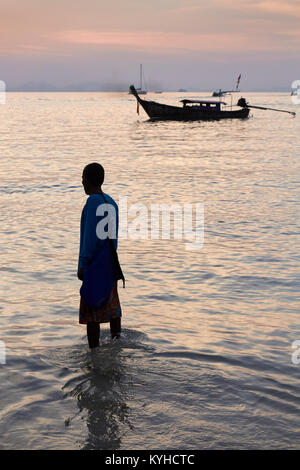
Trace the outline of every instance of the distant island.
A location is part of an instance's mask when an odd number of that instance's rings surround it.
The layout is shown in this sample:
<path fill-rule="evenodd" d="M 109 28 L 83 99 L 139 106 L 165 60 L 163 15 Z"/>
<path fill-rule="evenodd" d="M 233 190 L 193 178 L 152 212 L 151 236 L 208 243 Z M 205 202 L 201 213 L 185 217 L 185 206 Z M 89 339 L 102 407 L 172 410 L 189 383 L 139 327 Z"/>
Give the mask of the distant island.
<path fill-rule="evenodd" d="M 36 82 L 32 81 L 17 85 L 11 85 L 6 82 L 6 91 L 9 92 L 128 92 L 130 83 L 108 83 L 84 82 L 76 84 L 58 85 L 54 85 L 47 82 Z M 215 88 L 212 85 L 211 89 L 197 89 L 191 87 L 187 89 L 184 88 L 174 89 L 164 87 L 164 92 L 178 92 L 182 93 L 186 92 L 195 93 L 203 93 L 209 92 Z M 290 93 L 290 89 L 286 86 L 281 86 L 268 89 L 262 88 L 257 88 L 240 91 L 242 92 L 285 92 Z"/>

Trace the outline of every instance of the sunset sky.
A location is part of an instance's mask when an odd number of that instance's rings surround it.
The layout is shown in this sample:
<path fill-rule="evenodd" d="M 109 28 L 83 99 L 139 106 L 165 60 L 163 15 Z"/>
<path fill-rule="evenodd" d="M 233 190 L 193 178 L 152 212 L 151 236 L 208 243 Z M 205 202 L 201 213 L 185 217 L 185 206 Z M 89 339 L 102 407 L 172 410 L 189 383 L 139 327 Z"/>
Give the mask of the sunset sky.
<path fill-rule="evenodd" d="M 30 82 L 46 82 L 56 87 L 91 82 L 125 88 L 132 82 L 139 84 L 139 64 L 143 62 L 145 76 L 150 87 L 176 89 L 180 87 L 199 90 L 232 87 L 241 72 L 241 89 L 268 89 L 285 88 L 289 91 L 292 80 L 300 79 L 300 0 L 150 0 L 0 0 L 0 30 L 1 80 L 5 81 L 8 89 Z"/>

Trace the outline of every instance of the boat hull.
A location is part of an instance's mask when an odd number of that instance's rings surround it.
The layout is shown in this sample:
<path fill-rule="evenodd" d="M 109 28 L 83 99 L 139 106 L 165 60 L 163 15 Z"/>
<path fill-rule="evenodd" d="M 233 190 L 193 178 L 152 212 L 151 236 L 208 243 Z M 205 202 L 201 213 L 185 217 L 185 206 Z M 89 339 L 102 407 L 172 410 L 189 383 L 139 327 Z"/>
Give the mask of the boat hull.
<path fill-rule="evenodd" d="M 151 120 L 165 120 L 188 121 L 210 120 L 231 119 L 237 118 L 240 119 L 244 119 L 248 117 L 249 113 L 249 108 L 244 108 L 236 110 L 226 111 L 221 110 L 217 111 L 199 110 L 199 106 L 179 107 L 162 104 L 151 101 L 147 101 L 140 99 L 139 102 Z"/>

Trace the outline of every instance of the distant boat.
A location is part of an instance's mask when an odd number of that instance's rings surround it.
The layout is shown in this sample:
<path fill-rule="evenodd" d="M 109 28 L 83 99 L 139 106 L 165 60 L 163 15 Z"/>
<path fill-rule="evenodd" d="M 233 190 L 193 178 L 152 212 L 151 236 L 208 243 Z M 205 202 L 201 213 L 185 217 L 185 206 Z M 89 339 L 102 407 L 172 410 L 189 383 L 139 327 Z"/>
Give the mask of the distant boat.
<path fill-rule="evenodd" d="M 140 87 L 136 89 L 140 95 L 145 95 L 147 94 L 147 90 L 145 89 L 143 89 L 143 73 L 142 64 L 140 64 Z M 131 91 L 128 93 L 132 94 Z"/>
<path fill-rule="evenodd" d="M 232 110 L 222 110 L 221 105 L 227 104 L 221 101 L 193 100 L 184 99 L 180 101 L 184 105 L 181 107 L 168 105 L 142 99 L 139 95 L 138 90 L 137 91 L 133 85 L 129 87 L 131 92 L 136 98 L 138 103 L 138 113 L 139 111 L 139 105 L 141 105 L 151 120 L 166 120 L 189 121 L 212 120 L 217 120 L 227 118 L 247 118 L 249 114 L 249 108 L 245 100 L 244 100 L 242 109 Z"/>
<path fill-rule="evenodd" d="M 164 92 L 161 91 L 155 91 L 155 94 L 160 94 Z"/>
<path fill-rule="evenodd" d="M 212 94 L 213 97 L 221 97 L 225 96 L 228 92 L 229 91 L 222 91 L 221 88 L 218 92 L 216 91 L 215 90 Z"/>
<path fill-rule="evenodd" d="M 240 92 L 239 90 L 221 90 L 221 89 L 218 91 L 214 91 L 212 94 L 213 97 L 223 97 L 228 94 Z"/>
<path fill-rule="evenodd" d="M 239 92 L 239 90 L 238 89 L 241 77 L 241 73 L 237 79 L 236 88 L 235 90 L 223 90 L 219 89 L 219 91 L 214 91 L 212 94 L 213 97 L 222 97 L 226 95 L 227 94 Z"/>
<path fill-rule="evenodd" d="M 177 91 L 180 92 L 187 92 L 187 90 L 182 88 L 181 88 Z"/>

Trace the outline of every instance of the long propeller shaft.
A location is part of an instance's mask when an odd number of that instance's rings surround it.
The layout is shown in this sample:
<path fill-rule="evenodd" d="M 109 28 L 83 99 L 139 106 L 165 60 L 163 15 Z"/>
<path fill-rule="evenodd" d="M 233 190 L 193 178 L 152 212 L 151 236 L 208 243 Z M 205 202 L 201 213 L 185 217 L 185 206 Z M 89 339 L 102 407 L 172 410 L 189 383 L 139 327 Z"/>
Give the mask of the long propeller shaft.
<path fill-rule="evenodd" d="M 294 112 L 272 108 L 259 106 L 251 105 L 249 105 L 245 99 L 246 98 L 240 98 L 237 103 L 237 105 L 242 107 L 245 108 L 252 108 L 264 110 L 270 110 L 280 112 L 288 113 L 294 116 L 296 116 L 296 113 Z"/>
<path fill-rule="evenodd" d="M 253 108 L 265 110 L 270 110 L 280 112 L 288 113 L 294 116 L 297 114 L 294 112 L 289 111 L 285 110 L 275 109 L 276 108 L 263 107 L 251 105 L 248 105 L 249 108 Z"/>

